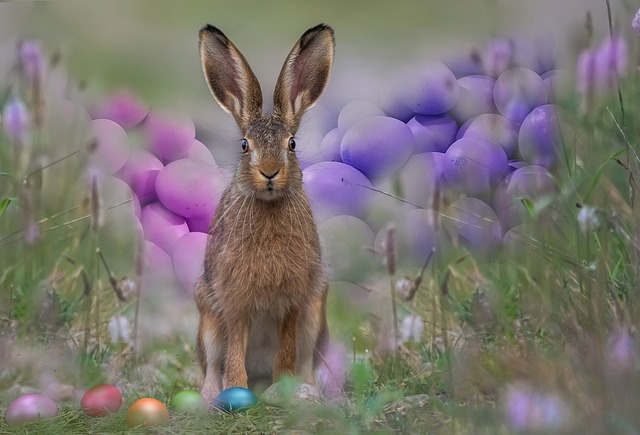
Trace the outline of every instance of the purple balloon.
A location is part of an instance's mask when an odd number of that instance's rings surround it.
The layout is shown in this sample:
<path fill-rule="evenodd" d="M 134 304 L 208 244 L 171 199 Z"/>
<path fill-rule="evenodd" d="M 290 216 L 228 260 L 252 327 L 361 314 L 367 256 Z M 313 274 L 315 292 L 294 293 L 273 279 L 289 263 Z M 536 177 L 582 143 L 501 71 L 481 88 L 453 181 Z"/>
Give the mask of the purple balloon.
<path fill-rule="evenodd" d="M 193 295 L 197 281 L 204 271 L 204 260 L 206 247 L 208 239 L 208 234 L 197 232 L 190 232 L 181 237 L 175 244 L 172 254 L 172 263 L 175 274 L 184 289 L 188 294 Z"/>
<path fill-rule="evenodd" d="M 556 193 L 555 183 L 552 176 L 546 168 L 534 165 L 529 165 L 517 169 L 503 180 L 497 187 L 493 197 L 493 207 L 500 218 L 504 229 L 507 229 L 530 220 L 531 216 L 522 200 L 530 201 L 536 208 L 541 207 L 540 201 L 551 199 Z"/>
<path fill-rule="evenodd" d="M 158 287 L 170 288 L 177 287 L 176 278 L 174 272 L 171 258 L 164 249 L 152 242 L 145 239 L 143 249 L 144 267 L 142 277 L 141 289 L 144 295 L 147 291 L 152 292 L 156 292 Z"/>
<path fill-rule="evenodd" d="M 154 203 L 143 208 L 141 212 L 141 222 L 143 227 L 145 239 L 154 243 L 164 250 L 167 254 L 171 254 L 175 244 L 181 237 L 190 231 L 184 219 L 168 210 L 161 203 Z"/>
<path fill-rule="evenodd" d="M 167 209 L 183 217 L 188 218 L 199 216 L 212 216 L 220 200 L 222 194 L 229 181 L 230 175 L 228 171 L 203 161 L 184 159 L 180 159 L 169 164 L 158 173 L 155 186 L 158 198 Z"/>
<path fill-rule="evenodd" d="M 122 127 L 113 121 L 106 119 L 98 119 L 90 122 L 90 134 L 95 140 L 96 147 L 90 155 L 90 161 L 109 175 L 114 174 L 120 170 L 128 160 L 130 152 L 128 135 Z"/>
<path fill-rule="evenodd" d="M 518 126 L 501 115 L 495 114 L 482 114 L 475 118 L 469 125 L 463 137 L 476 136 L 480 136 L 490 140 L 496 143 L 502 147 L 507 157 L 511 156 L 517 147 L 518 133 Z"/>
<path fill-rule="evenodd" d="M 208 233 L 210 223 L 214 215 L 209 216 L 207 215 L 203 215 L 201 216 L 197 216 L 185 219 L 189 228 L 190 232 L 197 232 Z"/>
<path fill-rule="evenodd" d="M 348 103 L 342 108 L 338 117 L 338 128 L 344 133 L 355 123 L 363 119 L 375 116 L 385 116 L 384 111 L 374 104 L 365 100 L 355 100 Z"/>
<path fill-rule="evenodd" d="M 371 193 L 370 188 L 371 184 L 367 177 L 356 169 L 346 164 L 337 162 L 320 162 L 303 169 L 303 183 L 313 209 L 316 215 L 323 219 L 334 216 L 341 215 L 361 216 L 365 211 L 370 200 Z"/>
<path fill-rule="evenodd" d="M 453 189 L 471 196 L 486 194 L 500 182 L 508 170 L 508 160 L 504 151 L 498 144 L 479 136 L 467 136 L 457 141 L 447 150 L 444 171 L 445 178 Z"/>
<path fill-rule="evenodd" d="M 456 140 L 463 138 L 467 130 L 471 124 L 475 119 L 475 117 L 471 118 L 462 124 L 459 129 L 456 135 Z"/>
<path fill-rule="evenodd" d="M 140 201 L 141 205 L 145 205 L 157 200 L 155 186 L 157 175 L 164 166 L 154 155 L 144 150 L 133 148 L 127 161 L 116 176 L 127 183 L 132 189 Z"/>
<path fill-rule="evenodd" d="M 422 153 L 412 156 L 405 166 L 398 173 L 402 191 L 402 197 L 408 201 L 421 207 L 428 208 L 436 208 L 437 204 L 433 205 L 436 199 L 436 189 L 442 189 L 442 169 L 436 161 L 435 154 L 444 155 L 440 153 Z"/>
<path fill-rule="evenodd" d="M 109 119 L 117 123 L 121 126 L 126 129 L 132 128 L 142 122 L 147 115 L 148 111 L 148 107 L 136 96 L 132 93 L 127 91 L 119 91 L 108 98 L 91 110 L 91 113 L 94 118 L 100 118 Z"/>
<path fill-rule="evenodd" d="M 450 59 L 444 62 L 447 67 L 452 71 L 457 79 L 468 76 L 484 74 L 484 69 L 482 65 L 481 53 L 476 49 L 472 49 L 468 54 Z"/>
<path fill-rule="evenodd" d="M 143 125 L 143 130 L 147 134 L 149 141 L 149 150 L 165 164 L 185 156 L 188 149 L 192 144 L 195 138 L 195 128 L 193 122 L 188 116 L 181 114 L 175 114 L 164 111 L 155 111 L 149 113 Z"/>
<path fill-rule="evenodd" d="M 547 103 L 548 99 L 547 89 L 539 75 L 529 69 L 520 67 L 516 67 L 508 70 L 501 74 L 496 81 L 493 94 L 496 107 L 500 113 L 508 119 L 515 122 L 522 122 L 531 110 L 537 107 Z"/>
<path fill-rule="evenodd" d="M 455 106 L 459 96 L 459 88 L 456 78 L 449 68 L 441 63 L 437 62 L 432 64 L 424 66 L 419 71 L 415 71 L 398 84 L 396 91 L 400 97 L 400 101 L 410 110 L 415 114 L 432 115 L 437 115 L 445 113 Z"/>
<path fill-rule="evenodd" d="M 550 168 L 555 164 L 558 159 L 560 148 L 560 135 L 555 105 L 543 105 L 533 110 L 524 120 L 520 128 L 518 141 L 520 154 L 522 155 L 523 159 L 532 164 Z"/>
<path fill-rule="evenodd" d="M 326 133 L 321 142 L 320 148 L 325 151 L 326 161 L 336 161 L 340 162 L 341 160 L 340 150 L 343 133 L 337 128 L 335 128 Z"/>
<path fill-rule="evenodd" d="M 476 116 L 486 113 L 492 113 L 496 111 L 493 99 L 493 91 L 495 83 L 495 79 L 482 75 L 476 75 L 459 78 L 458 82 L 460 89 L 460 95 L 457 104 L 451 109 L 450 114 L 459 122 L 464 122 Z"/>
<path fill-rule="evenodd" d="M 341 156 L 343 162 L 356 168 L 368 177 L 373 178 L 381 177 L 391 173 L 400 168 L 409 158 L 413 152 L 414 146 L 414 138 L 410 128 L 405 123 L 393 118 L 382 116 L 374 116 L 356 122 L 344 135 L 341 142 Z"/>
<path fill-rule="evenodd" d="M 449 237 L 477 257 L 494 257 L 502 243 L 502 231 L 500 223 L 493 209 L 487 204 L 477 198 L 462 198 L 452 204 L 445 212 L 443 219 L 443 226 Z"/>
<path fill-rule="evenodd" d="M 10 404 L 5 413 L 5 419 L 8 425 L 13 426 L 17 426 L 26 423 L 56 417 L 58 413 L 58 409 L 56 404 L 52 399 L 47 396 L 39 394 L 26 394 L 16 399 Z"/>
<path fill-rule="evenodd" d="M 458 127 L 454 119 L 447 115 L 432 116 L 424 115 L 417 115 L 406 124 L 411 130 L 415 139 L 414 153 L 420 153 L 437 151 L 438 152 L 444 152 L 454 142 Z"/>

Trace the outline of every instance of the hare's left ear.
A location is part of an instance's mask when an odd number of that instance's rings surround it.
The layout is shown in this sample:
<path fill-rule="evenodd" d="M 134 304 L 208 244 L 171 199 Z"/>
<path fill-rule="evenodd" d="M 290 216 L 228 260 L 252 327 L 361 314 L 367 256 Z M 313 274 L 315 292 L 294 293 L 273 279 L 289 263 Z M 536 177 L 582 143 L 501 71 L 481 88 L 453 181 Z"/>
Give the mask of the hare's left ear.
<path fill-rule="evenodd" d="M 321 24 L 306 31 L 294 46 L 285 61 L 276 84 L 274 95 L 274 114 L 282 119 L 293 131 L 297 130 L 304 112 L 313 106 L 322 93 L 328 80 L 334 56 L 335 43 L 333 29 L 327 25 Z"/>

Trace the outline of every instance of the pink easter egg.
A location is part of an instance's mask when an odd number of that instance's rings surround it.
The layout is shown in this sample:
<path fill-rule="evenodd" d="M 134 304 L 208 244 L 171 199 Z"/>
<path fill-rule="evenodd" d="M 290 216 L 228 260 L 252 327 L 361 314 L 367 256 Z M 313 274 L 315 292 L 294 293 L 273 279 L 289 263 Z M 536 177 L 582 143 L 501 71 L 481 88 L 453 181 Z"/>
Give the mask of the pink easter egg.
<path fill-rule="evenodd" d="M 145 239 L 156 244 L 170 255 L 172 251 L 175 243 L 185 234 L 189 232 L 189 228 L 183 217 L 176 215 L 159 203 L 154 203 L 146 206 L 142 209 L 141 216 L 141 221 L 144 231 L 144 235 Z"/>
<path fill-rule="evenodd" d="M 190 232 L 181 237 L 175 244 L 172 254 L 172 263 L 175 274 L 185 291 L 190 294 L 193 294 L 195 290 L 195 284 L 204 271 L 204 257 L 208 238 L 208 234 L 197 232 Z"/>
<path fill-rule="evenodd" d="M 185 155 L 187 150 L 191 145 L 195 138 L 195 127 L 191 118 L 183 114 L 173 113 L 167 110 L 150 111 L 143 125 L 143 129 L 149 138 L 149 149 L 165 164 L 180 158 Z"/>

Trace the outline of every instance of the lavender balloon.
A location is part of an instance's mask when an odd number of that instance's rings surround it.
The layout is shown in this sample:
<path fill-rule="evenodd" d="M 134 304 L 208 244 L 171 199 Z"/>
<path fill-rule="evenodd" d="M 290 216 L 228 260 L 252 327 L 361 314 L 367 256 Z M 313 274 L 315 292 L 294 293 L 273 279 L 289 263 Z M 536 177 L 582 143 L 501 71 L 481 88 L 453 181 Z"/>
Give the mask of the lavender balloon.
<path fill-rule="evenodd" d="M 142 122 L 147 115 L 148 111 L 148 107 L 136 96 L 130 92 L 126 91 L 119 91 L 108 98 L 91 110 L 91 113 L 94 118 L 100 118 L 109 119 L 117 123 L 121 126 L 126 129 L 132 128 Z"/>
<path fill-rule="evenodd" d="M 525 160 L 531 164 L 539 165 L 550 169 L 558 160 L 560 148 L 560 135 L 555 105 L 543 105 L 533 110 L 524 120 L 520 128 L 518 141 L 520 153 Z"/>
<path fill-rule="evenodd" d="M 156 179 L 160 171 L 164 166 L 154 155 L 147 151 L 133 148 L 131 151 L 128 159 L 124 166 L 118 172 L 116 176 L 126 182 L 134 192 L 140 201 L 141 205 L 145 205 L 157 200 L 155 188 Z"/>
<path fill-rule="evenodd" d="M 325 157 L 325 161 L 335 161 L 340 162 L 341 160 L 340 150 L 343 134 L 339 128 L 334 128 L 325 134 L 321 142 L 320 147 L 323 152 L 323 156 Z"/>
<path fill-rule="evenodd" d="M 95 147 L 90 156 L 91 162 L 102 169 L 107 174 L 114 174 L 120 170 L 128 160 L 130 152 L 128 135 L 122 127 L 113 121 L 106 119 L 98 119 L 90 122 L 89 126 L 91 136 L 95 141 Z"/>
<path fill-rule="evenodd" d="M 180 158 L 186 154 L 186 150 L 190 147 L 195 138 L 195 128 L 192 120 L 187 116 L 183 114 L 177 114 L 166 111 L 154 111 L 149 113 L 143 125 L 143 129 L 149 139 L 149 148 L 153 154 L 161 160 L 165 164 Z"/>
<path fill-rule="evenodd" d="M 13 426 L 21 425 L 25 423 L 39 421 L 37 420 L 52 418 L 57 416 L 58 410 L 57 406 L 53 400 L 47 396 L 39 394 L 26 394 L 14 400 L 7 409 L 5 415 L 5 419 L 8 425 Z"/>
<path fill-rule="evenodd" d="M 195 284 L 204 271 L 204 261 L 206 245 L 208 238 L 208 234 L 197 232 L 190 232 L 181 237 L 175 244 L 171 257 L 174 271 L 176 276 L 181 284 L 183 289 L 189 294 L 193 294 L 195 290 Z"/>
<path fill-rule="evenodd" d="M 496 143 L 479 136 L 468 136 L 458 140 L 447 150 L 444 171 L 444 175 L 447 181 L 452 188 L 467 195 L 474 196 L 486 194 L 500 182 L 508 170 L 508 161 L 504 150 Z"/>
<path fill-rule="evenodd" d="M 460 88 L 460 94 L 457 104 L 451 109 L 450 114 L 459 122 L 464 122 L 474 117 L 484 113 L 494 113 L 496 109 L 493 98 L 493 92 L 495 83 L 495 79 L 482 75 L 473 75 L 458 79 L 458 83 Z"/>
<path fill-rule="evenodd" d="M 459 88 L 456 78 L 449 68 L 442 63 L 436 62 L 423 67 L 418 71 L 414 71 L 398 84 L 396 91 L 402 103 L 415 114 L 432 115 L 437 115 L 445 113 L 455 106 L 459 96 Z"/>
<path fill-rule="evenodd" d="M 426 115 L 417 115 L 406 124 L 411 130 L 415 140 L 414 153 L 420 153 L 437 151 L 438 152 L 444 152 L 454 142 L 458 127 L 454 119 L 447 115 L 430 116 Z"/>
<path fill-rule="evenodd" d="M 154 203 L 143 208 L 141 214 L 141 221 L 144 231 L 145 239 L 154 243 L 164 250 L 167 254 L 171 254 L 175 243 L 184 235 L 190 231 L 184 219 L 168 210 L 161 203 Z"/>
<path fill-rule="evenodd" d="M 212 217 L 229 178 L 229 172 L 205 162 L 196 160 L 180 159 L 169 164 L 158 173 L 155 186 L 158 198 L 166 208 L 176 214 L 186 218 L 201 216 Z"/>
<path fill-rule="evenodd" d="M 400 168 L 411 156 L 414 146 L 414 138 L 410 128 L 402 122 L 393 118 L 382 116 L 374 116 L 356 122 L 344 135 L 341 142 L 341 156 L 343 162 L 356 168 L 370 178 L 382 177 Z"/>
<path fill-rule="evenodd" d="M 346 164 L 337 162 L 322 162 L 310 166 L 303 170 L 303 183 L 311 205 L 316 215 L 322 220 L 332 216 L 343 215 L 361 216 L 365 211 L 371 198 L 371 184 L 367 177 L 356 169 Z"/>
<path fill-rule="evenodd" d="M 500 223 L 493 209 L 487 204 L 477 198 L 462 198 L 451 205 L 445 212 L 443 218 L 443 226 L 448 235 L 461 246 L 477 256 L 486 259 L 496 254 L 502 242 L 502 231 Z"/>
<path fill-rule="evenodd" d="M 555 183 L 552 176 L 546 168 L 539 166 L 529 165 L 517 169 L 497 186 L 493 199 L 493 207 L 499 216 L 504 229 L 523 223 L 531 219 L 531 215 L 524 202 L 525 201 L 533 206 L 536 212 L 555 196 L 556 192 Z"/>
<path fill-rule="evenodd" d="M 536 107 L 547 103 L 548 99 L 547 89 L 543 81 L 540 76 L 530 69 L 519 67 L 515 67 L 506 71 L 499 76 L 494 87 L 494 102 L 499 112 L 508 119 L 515 122 L 522 122 L 529 112 Z"/>
<path fill-rule="evenodd" d="M 517 125 L 500 115 L 494 114 L 482 114 L 475 118 L 468 126 L 463 137 L 476 136 L 484 137 L 496 143 L 502 147 L 508 158 L 513 154 L 517 146 L 518 133 L 519 131 Z"/>
<path fill-rule="evenodd" d="M 443 178 L 442 171 L 442 167 L 438 165 L 435 155 L 444 156 L 440 153 L 421 153 L 413 156 L 399 172 L 399 179 L 402 191 L 402 197 L 408 201 L 419 206 L 429 208 L 436 208 L 435 200 L 437 200 L 436 193 L 443 188 L 442 184 Z"/>

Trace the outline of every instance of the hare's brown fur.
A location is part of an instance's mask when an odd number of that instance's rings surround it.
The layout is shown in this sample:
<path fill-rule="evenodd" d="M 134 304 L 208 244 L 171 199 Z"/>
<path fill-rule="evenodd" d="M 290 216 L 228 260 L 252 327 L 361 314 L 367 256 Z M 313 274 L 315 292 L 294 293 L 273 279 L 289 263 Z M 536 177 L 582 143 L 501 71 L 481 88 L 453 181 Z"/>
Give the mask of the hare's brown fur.
<path fill-rule="evenodd" d="M 276 87 L 273 115 L 263 115 L 260 87 L 244 58 L 231 42 L 218 29 L 208 26 L 201 30 L 201 50 L 204 69 L 212 92 L 222 107 L 231 112 L 243 133 L 246 149 L 242 154 L 232 181 L 223 194 L 210 226 L 203 275 L 197 285 L 195 298 L 200 317 L 197 341 L 197 352 L 204 376 L 202 393 L 210 400 L 223 388 L 252 386 L 261 381 L 276 381 L 281 374 L 298 375 L 304 382 L 315 384 L 314 368 L 327 336 L 325 304 L 326 288 L 320 244 L 310 205 L 302 185 L 302 172 L 291 143 L 303 112 L 313 105 L 326 84 L 333 55 L 333 32 L 329 27 L 320 25 L 306 32 L 294 47 L 286 61 Z"/>

